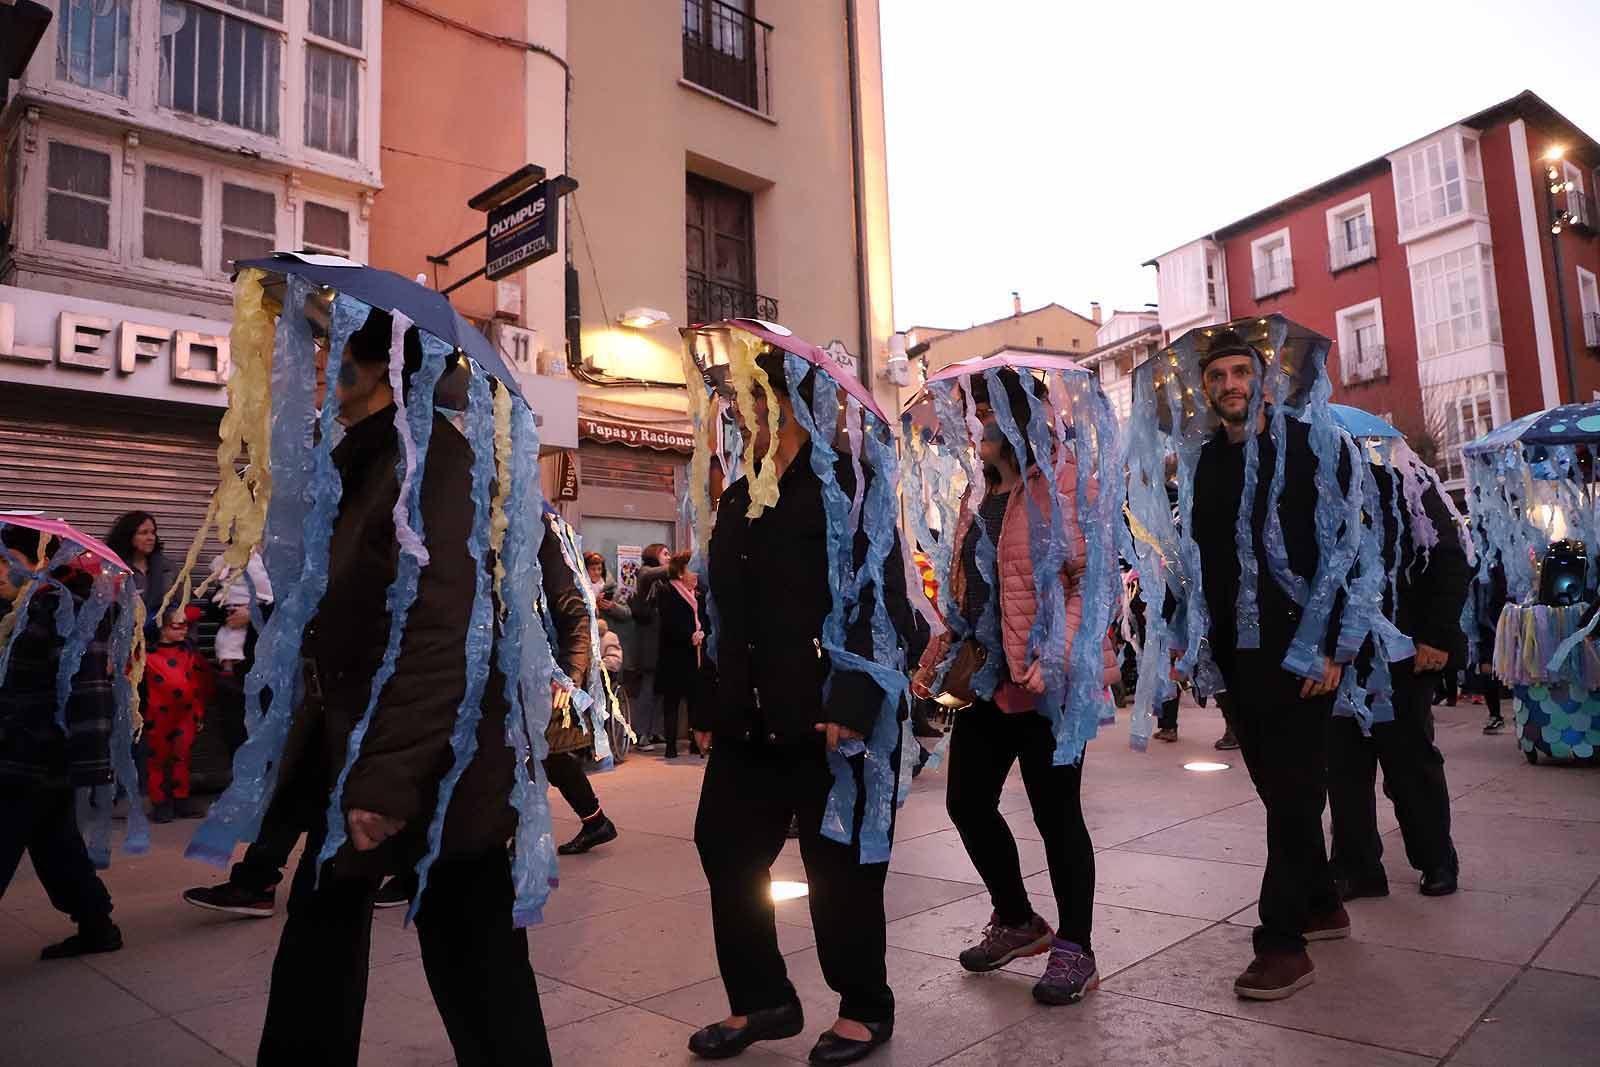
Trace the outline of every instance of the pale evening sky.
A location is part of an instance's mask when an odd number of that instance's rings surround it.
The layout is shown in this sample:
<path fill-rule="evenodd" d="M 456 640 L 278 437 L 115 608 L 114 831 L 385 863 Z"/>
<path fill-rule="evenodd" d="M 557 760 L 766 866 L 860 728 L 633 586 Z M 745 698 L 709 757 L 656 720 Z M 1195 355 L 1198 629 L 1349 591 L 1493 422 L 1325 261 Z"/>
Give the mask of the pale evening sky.
<path fill-rule="evenodd" d="M 1097 0 L 1091 3 L 1032 0 L 881 0 L 896 324 L 959 327 L 1009 314 L 1013 288 L 1029 308 L 1054 300 L 1086 314 L 1091 299 L 1107 307 L 1136 308 L 1155 299 L 1155 272 L 1140 262 L 1529 88 L 1593 137 L 1600 135 L 1600 0 L 1345 0 L 1336 4 L 1249 0 Z"/>

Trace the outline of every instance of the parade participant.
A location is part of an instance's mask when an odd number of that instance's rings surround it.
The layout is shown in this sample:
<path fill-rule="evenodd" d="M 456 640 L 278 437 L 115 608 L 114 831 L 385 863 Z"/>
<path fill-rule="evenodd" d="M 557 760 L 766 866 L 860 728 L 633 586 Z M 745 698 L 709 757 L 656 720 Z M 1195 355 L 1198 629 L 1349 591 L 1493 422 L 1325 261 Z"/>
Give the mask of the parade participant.
<path fill-rule="evenodd" d="M 1383 767 L 1384 791 L 1393 802 L 1409 862 L 1422 875 L 1421 892 L 1430 897 L 1455 892 L 1459 866 L 1450 833 L 1450 802 L 1442 755 L 1434 743 L 1433 702 L 1441 671 L 1454 671 L 1466 660 L 1466 640 L 1459 624 L 1473 573 L 1453 514 L 1443 498 L 1436 475 L 1400 439 L 1373 446 L 1394 450 L 1391 462 L 1367 465 L 1376 504 L 1367 520 L 1381 524 L 1381 565 L 1394 584 L 1384 583 L 1383 615 L 1415 643 L 1415 657 L 1391 664 L 1393 719 L 1371 722 L 1369 737 L 1353 715 L 1333 719 L 1328 751 L 1329 805 L 1332 818 L 1332 865 L 1342 900 L 1388 895 L 1374 791 L 1377 765 Z"/>
<path fill-rule="evenodd" d="M 812 1064 L 856 1063 L 892 1037 L 895 1023 L 894 997 L 887 979 L 884 889 L 904 730 L 904 673 L 884 663 L 903 663 L 905 567 L 893 521 L 893 448 L 888 423 L 854 396 L 836 398 L 843 372 L 810 346 L 742 320 L 731 325 L 735 344 L 730 370 L 745 450 L 744 474 L 722 492 L 709 545 L 709 598 L 721 641 L 715 650 L 718 686 L 692 725 L 702 749 L 709 753 L 694 835 L 709 886 L 718 963 L 732 1014 L 692 1035 L 689 1048 L 706 1059 L 737 1055 L 754 1042 L 792 1037 L 804 1029 L 803 1010 L 779 949 L 769 876 L 795 813 L 822 976 L 839 997 L 838 1016 L 809 1053 Z M 849 452 L 833 452 L 844 423 L 859 429 L 867 482 L 858 484 Z M 850 525 L 850 500 L 858 487 L 864 492 L 861 525 Z M 706 485 L 692 490 L 697 519 L 706 516 Z M 803 359 L 777 347 L 779 341 L 812 354 Z M 705 439 L 702 433 L 696 468 L 705 474 Z M 697 426 L 704 431 L 708 414 L 697 406 Z"/>
<path fill-rule="evenodd" d="M 1353 562 L 1324 547 L 1318 535 L 1319 496 L 1347 494 L 1350 481 L 1349 439 L 1335 434 L 1337 478 L 1314 446 L 1311 425 L 1273 410 L 1283 399 L 1266 390 L 1267 366 L 1265 354 L 1230 327 L 1212 331 L 1198 361 L 1205 401 L 1221 424 L 1201 449 L 1193 476 L 1192 538 L 1198 547 L 1210 652 L 1230 696 L 1227 718 L 1267 812 L 1268 856 L 1259 903 L 1260 921 L 1254 932 L 1255 958 L 1234 984 L 1239 997 L 1266 1000 L 1288 997 L 1314 980 L 1315 968 L 1305 948 L 1307 940 L 1346 937 L 1351 923 L 1337 896 L 1326 854 L 1321 818 L 1326 796 L 1326 754 L 1329 721 L 1343 668 L 1331 659 L 1336 623 L 1309 637 L 1299 632 L 1308 609 L 1287 589 L 1303 583 L 1325 611 Z M 1312 662 L 1290 673 L 1291 652 L 1305 652 Z M 1241 619 L 1260 627 L 1249 642 L 1240 640 Z M 1247 483 L 1253 486 L 1254 502 L 1243 508 Z M 1255 614 L 1252 620 L 1240 609 L 1241 601 Z"/>
<path fill-rule="evenodd" d="M 1501 709 L 1501 682 L 1493 673 L 1492 660 L 1498 621 L 1508 600 L 1507 581 L 1504 566 L 1497 561 L 1489 565 L 1486 573 L 1475 577 L 1472 587 L 1473 624 L 1476 628 L 1476 646 L 1475 666 L 1488 714 L 1482 733 L 1497 734 L 1506 726 Z"/>
<path fill-rule="evenodd" d="M 71 678 L 64 708 L 58 703 L 58 677 L 69 642 L 57 629 L 58 610 L 64 597 L 81 616 L 95 580 L 92 574 L 73 566 L 58 567 L 44 577 L 60 546 L 29 529 L 6 524 L 0 531 L 0 629 L 10 642 L 9 661 L 0 680 L 0 900 L 4 895 L 25 852 L 52 905 L 78 925 L 78 932 L 41 950 L 41 958 L 47 960 L 118 951 L 123 945 L 122 933 L 112 918 L 112 901 L 91 860 L 75 814 L 75 788 L 101 785 L 112 782 L 113 671 L 108 656 L 109 621 L 93 629 Z M 25 586 L 43 586 L 25 599 Z M 109 790 L 101 792 L 109 807 Z"/>
<path fill-rule="evenodd" d="M 990 694 L 976 693 L 974 704 L 956 713 L 949 753 L 947 810 L 991 897 L 993 912 L 980 942 L 959 954 L 962 967 L 978 973 L 995 970 L 1018 958 L 1050 952 L 1050 963 L 1032 993 L 1046 1004 L 1074 1004 L 1098 984 L 1091 939 L 1094 868 L 1093 845 L 1083 817 L 1080 796 L 1083 761 L 1057 762 L 1053 721 L 1042 712 L 1046 653 L 1030 646 L 1029 635 L 1040 612 L 1028 513 L 1052 514 L 1052 483 L 1041 468 L 1052 464 L 1066 551 L 1058 582 L 1066 603 L 1059 660 L 1066 662 L 1084 620 L 1083 581 L 1089 546 L 1079 520 L 1077 458 L 1064 448 L 1056 456 L 1036 455 L 1028 441 L 1019 456 L 997 419 L 990 381 L 976 375 L 965 382 L 984 433 L 978 448 L 984 479 L 970 488 L 956 529 L 948 585 L 966 633 L 983 634 L 985 617 L 998 620 L 1002 647 L 991 651 L 996 664 Z M 1042 835 L 1059 921 L 1054 929 L 1029 904 L 1014 838 L 999 809 L 1002 786 L 1019 760 L 1035 824 Z M 1009 418 L 1027 426 L 1029 385 L 1043 402 L 1043 384 L 1008 367 L 997 372 Z M 927 694 L 936 683 L 939 665 L 951 654 L 948 632 L 926 650 L 912 691 Z M 1096 681 L 1105 686 L 1119 675 L 1114 654 L 1107 641 L 1093 665 Z"/>
<path fill-rule="evenodd" d="M 211 666 L 195 645 L 191 629 L 202 613 L 197 605 L 172 610 L 160 630 L 158 643 L 149 650 L 145 672 L 145 736 L 149 750 L 148 784 L 152 823 L 167 823 L 178 817 L 193 818 L 203 813 L 190 798 L 190 755 L 198 732 L 205 717 L 214 688 Z"/>

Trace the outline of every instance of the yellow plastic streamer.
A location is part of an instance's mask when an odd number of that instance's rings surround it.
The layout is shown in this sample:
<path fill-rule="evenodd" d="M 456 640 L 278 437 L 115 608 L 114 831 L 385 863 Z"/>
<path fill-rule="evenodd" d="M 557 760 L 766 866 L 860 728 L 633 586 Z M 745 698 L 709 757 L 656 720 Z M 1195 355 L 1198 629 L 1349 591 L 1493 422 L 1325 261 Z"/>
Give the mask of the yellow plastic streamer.
<path fill-rule="evenodd" d="M 269 305 L 262 283 L 264 272 L 253 268 L 241 272 L 235 284 L 233 326 L 229 337 L 232 368 L 227 387 L 229 402 L 219 430 L 218 485 L 204 519 L 188 551 L 183 568 L 160 607 L 160 617 L 166 617 L 175 596 L 181 609 L 190 599 L 190 580 L 205 542 L 214 527 L 225 546 L 224 560 L 230 568 L 245 568 L 252 550 L 260 543 L 271 495 L 270 423 L 271 405 L 270 383 L 275 326 L 273 306 Z M 242 455 L 249 458 L 242 477 L 236 468 Z"/>
<path fill-rule="evenodd" d="M 1162 560 L 1166 561 L 1166 556 L 1159 542 L 1139 521 L 1127 504 L 1124 504 L 1124 513 L 1129 525 L 1131 534 L 1135 539 L 1151 546 Z"/>
<path fill-rule="evenodd" d="M 502 558 L 502 551 L 508 527 L 508 517 L 504 508 L 511 486 L 512 439 L 511 434 L 512 399 L 510 390 L 503 385 L 497 385 L 494 391 L 493 405 L 496 472 L 495 489 L 491 504 L 490 531 L 490 545 L 494 558 L 493 585 L 495 602 L 502 620 L 506 617 L 507 607 L 502 591 L 506 572 Z"/>
<path fill-rule="evenodd" d="M 141 712 L 140 686 L 145 672 L 147 653 L 144 629 L 147 616 L 142 598 L 135 594 L 133 598 L 133 642 L 127 667 L 131 689 L 129 706 L 132 726 L 132 739 L 139 740 L 144 722 Z"/>
<path fill-rule="evenodd" d="M 774 461 L 779 443 L 777 400 L 766 373 L 756 362 L 761 343 L 751 335 L 735 331 L 730 356 L 730 375 L 743 424 L 754 429 L 756 422 L 753 388 L 759 383 L 767 403 L 768 427 L 768 446 L 759 466 L 755 461 L 755 432 L 750 433 L 744 443 L 744 465 L 748 478 L 751 502 L 747 511 L 747 519 L 757 519 L 766 508 L 776 504 L 779 496 L 777 468 Z"/>
<path fill-rule="evenodd" d="M 694 542 L 702 557 L 707 550 L 714 519 L 710 499 L 710 461 L 714 449 L 715 429 L 715 408 L 702 382 L 701 372 L 694 362 L 690 345 L 684 344 L 682 357 L 690 411 L 696 435 L 696 444 L 691 461 L 689 493 L 692 507 L 693 533 Z"/>

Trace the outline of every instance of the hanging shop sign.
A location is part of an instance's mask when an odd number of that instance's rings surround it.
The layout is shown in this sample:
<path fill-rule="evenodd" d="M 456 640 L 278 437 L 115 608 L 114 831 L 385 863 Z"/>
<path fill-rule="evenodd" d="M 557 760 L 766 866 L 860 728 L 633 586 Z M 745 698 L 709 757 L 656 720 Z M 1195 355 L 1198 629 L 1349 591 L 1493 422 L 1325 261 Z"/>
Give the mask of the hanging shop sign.
<path fill-rule="evenodd" d="M 590 439 L 631 446 L 692 453 L 694 449 L 694 436 L 688 431 L 613 420 L 605 420 L 579 416 L 579 435 Z"/>
<path fill-rule="evenodd" d="M 558 241 L 559 195 L 554 181 L 539 181 L 525 191 L 488 212 L 486 252 L 486 275 L 492 281 L 517 272 L 553 253 Z"/>
<path fill-rule="evenodd" d="M 576 458 L 571 450 L 563 450 L 560 454 L 557 494 L 558 501 L 576 501 L 579 495 L 579 481 Z"/>

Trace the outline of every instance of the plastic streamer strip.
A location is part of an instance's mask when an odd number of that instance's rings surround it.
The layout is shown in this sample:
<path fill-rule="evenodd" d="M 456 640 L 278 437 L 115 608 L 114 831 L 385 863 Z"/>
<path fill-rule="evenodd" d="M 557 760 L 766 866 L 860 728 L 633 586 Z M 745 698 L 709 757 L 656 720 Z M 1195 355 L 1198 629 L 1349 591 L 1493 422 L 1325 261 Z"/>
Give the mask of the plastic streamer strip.
<path fill-rule="evenodd" d="M 1056 742 L 1055 763 L 1075 763 L 1082 750 L 1063 760 L 1063 751 L 1070 749 L 1075 731 L 1067 718 L 1066 609 L 1062 576 L 1068 553 L 1057 478 L 1069 461 L 1064 444 L 1058 449 L 1048 426 L 1046 413 L 1033 394 L 1031 375 L 1021 370 L 1030 426 L 1038 435 L 1032 447 L 1035 469 L 1023 471 L 1022 495 L 1028 519 L 1030 560 L 1036 605 L 1035 619 L 1029 633 L 1026 656 L 1038 658 L 1044 683 L 1043 713 L 1051 722 Z M 1020 462 L 1029 451 L 997 369 L 986 372 L 990 402 L 995 420 Z M 1050 507 L 1048 514 L 1040 507 L 1028 482 L 1037 476 L 1045 480 Z M 996 586 L 1002 580 L 995 569 L 988 572 L 996 575 Z"/>
<path fill-rule="evenodd" d="M 466 548 L 474 563 L 475 582 L 469 625 L 465 641 L 465 687 L 450 735 L 452 765 L 439 783 L 437 799 L 427 831 L 427 851 L 415 866 L 418 884 L 406 916 L 406 923 L 413 921 L 425 897 L 430 869 L 439 855 L 444 826 L 455 787 L 477 753 L 477 735 L 495 635 L 492 575 L 488 565 L 490 534 L 490 493 L 495 473 L 495 419 L 488 381 L 481 369 L 473 365 L 464 417 L 464 433 L 473 453 L 470 494 L 474 517 Z"/>
<path fill-rule="evenodd" d="M 1262 544 L 1269 571 L 1281 590 L 1298 606 L 1305 607 L 1310 595 L 1310 588 L 1305 578 L 1294 572 L 1289 562 L 1280 510 L 1280 505 L 1285 476 L 1287 452 L 1286 417 L 1283 400 L 1288 377 L 1275 369 L 1268 377 L 1268 387 L 1271 392 L 1271 411 L 1269 422 L 1271 438 L 1275 444 L 1273 472 L 1269 486 L 1263 531 Z"/>
<path fill-rule="evenodd" d="M 703 385 L 703 377 L 693 358 L 690 348 L 686 343 L 682 356 L 687 396 L 696 444 L 691 457 L 689 483 L 684 493 L 689 510 L 689 527 L 692 532 L 693 560 L 690 566 L 700 574 L 715 517 L 710 498 L 710 465 L 716 433 L 715 421 L 718 417 L 709 387 Z"/>
<path fill-rule="evenodd" d="M 387 592 L 386 602 L 391 614 L 391 625 L 385 652 L 372 681 L 367 706 L 349 735 L 345 762 L 336 779 L 326 814 L 327 832 L 316 862 L 319 883 L 324 864 L 347 842 L 347 828 L 342 803 L 343 790 L 385 688 L 394 674 L 411 607 L 415 601 L 422 568 L 417 556 L 403 552 L 398 555 L 396 575 Z M 401 499 L 406 505 L 408 523 L 419 537 L 426 537 L 419 500 L 426 475 L 426 462 L 435 416 L 432 398 L 453 346 L 419 330 L 423 352 L 422 366 L 413 375 L 408 413 L 411 435 L 416 450 L 415 479 L 403 484 Z M 404 476 L 405 456 L 396 463 L 396 480 Z"/>
<path fill-rule="evenodd" d="M 1350 586 L 1347 603 L 1337 639 L 1335 657 L 1341 664 L 1355 661 L 1372 630 L 1372 619 L 1381 616 L 1385 594 L 1392 591 L 1390 572 L 1384 561 L 1384 548 L 1390 540 L 1389 519 L 1385 514 L 1374 467 L 1364 464 L 1352 474 L 1362 482 L 1364 520 L 1358 555 L 1359 569 Z M 1396 481 L 1391 480 L 1390 501 L 1394 500 L 1399 487 Z M 1396 526 L 1394 535 L 1396 550 L 1404 527 Z"/>
<path fill-rule="evenodd" d="M 4 682 L 9 670 L 9 663 L 16 643 L 26 629 L 26 621 L 33 598 L 43 589 L 55 587 L 65 599 L 69 626 L 71 617 L 71 597 L 50 574 L 83 553 L 83 548 L 69 541 L 63 540 L 42 571 L 21 585 L 7 619 L 13 624 L 5 639 L 4 649 L 0 651 L 0 685 Z M 60 605 L 58 601 L 57 618 L 57 630 L 61 628 Z M 5 559 L 0 562 L 9 566 L 11 560 Z M 47 535 L 40 534 L 40 539 L 43 543 Z"/>
<path fill-rule="evenodd" d="M 1432 485 L 1428 469 L 1403 440 L 1395 442 L 1391 453 L 1393 466 L 1397 471 L 1404 503 L 1410 517 L 1410 539 L 1417 552 L 1416 565 L 1426 568 L 1430 551 L 1438 545 L 1441 536 L 1425 507 L 1425 495 Z M 1448 494 L 1440 495 L 1448 500 Z"/>
<path fill-rule="evenodd" d="M 1198 542 L 1192 537 L 1194 497 L 1193 488 L 1198 459 L 1207 439 L 1196 420 L 1184 421 L 1187 410 L 1183 385 L 1177 378 L 1176 359 L 1172 359 L 1174 370 L 1169 377 L 1168 406 L 1180 470 L 1178 481 L 1180 530 L 1172 531 L 1188 583 L 1188 597 L 1179 599 L 1184 607 L 1185 635 L 1184 652 L 1176 665 L 1179 673 L 1190 678 L 1197 695 L 1209 695 L 1221 690 L 1222 682 L 1207 650 L 1210 623 L 1208 606 L 1203 591 L 1203 570 Z M 1171 528 L 1170 512 L 1165 505 L 1164 456 L 1155 472 L 1155 484 L 1161 486 L 1162 514 L 1167 515 L 1167 527 Z M 1259 619 L 1252 614 L 1249 625 L 1259 635 Z M 1163 665 L 1157 676 L 1165 680 L 1168 674 Z"/>
<path fill-rule="evenodd" d="M 57 724 L 65 733 L 67 729 L 66 712 L 73 681 L 76 677 L 84 655 L 100 628 L 107 612 L 115 600 L 115 580 L 110 573 L 103 571 L 94 580 L 91 595 L 73 617 L 69 617 L 65 632 L 61 633 L 65 640 L 58 664 L 57 679 Z M 62 606 L 70 608 L 72 598 L 63 591 Z"/>
<path fill-rule="evenodd" d="M 276 780 L 278 766 L 303 686 L 301 653 L 304 629 L 314 615 L 327 586 L 329 544 L 342 497 L 342 482 L 332 460 L 333 433 L 340 407 L 335 390 L 329 389 L 320 413 L 317 439 L 285 440 L 285 446 L 310 456 L 309 481 L 301 487 L 302 503 L 281 495 L 272 502 L 273 510 L 298 516 L 298 552 L 291 552 L 295 532 L 279 529 L 280 514 L 270 515 L 272 530 L 263 559 L 269 574 L 294 574 L 298 580 L 275 586 L 275 611 L 259 624 L 255 662 L 243 683 L 247 739 L 234 756 L 232 782 L 212 806 L 187 848 L 185 857 L 225 867 L 238 840 L 254 840 Z M 326 382 L 336 382 L 346 343 L 370 312 L 368 305 L 340 295 L 332 303 Z M 292 325 L 304 350 L 292 356 L 310 381 L 311 337 Z M 272 693 L 271 704 L 262 712 L 263 692 Z M 314 398 L 297 390 L 294 395 L 307 405 Z M 290 278 L 291 290 L 299 279 Z"/>
<path fill-rule="evenodd" d="M 1258 594 L 1259 571 L 1253 526 L 1253 513 L 1259 478 L 1259 436 L 1254 429 L 1259 425 L 1264 401 L 1264 380 L 1260 380 L 1252 390 L 1247 416 L 1250 429 L 1246 436 L 1242 490 L 1235 522 L 1235 542 L 1240 569 L 1239 586 L 1236 603 L 1236 647 L 1242 651 L 1260 648 L 1260 628 Z M 1169 393 L 1169 406 L 1174 407 L 1174 425 L 1178 424 L 1176 413 L 1177 399 Z M 1280 438 L 1274 441 L 1279 453 L 1284 451 L 1284 441 Z M 1189 528 L 1185 527 L 1185 536 L 1190 536 Z"/>
<path fill-rule="evenodd" d="M 855 483 L 847 527 L 852 530 L 859 530 L 866 483 L 862 467 L 862 422 L 863 410 L 858 400 L 849 397 L 845 405 L 845 433 L 850 446 L 850 453 Z"/>
<path fill-rule="evenodd" d="M 406 331 L 411 329 L 411 320 L 398 310 L 392 314 L 392 328 L 389 334 L 389 388 L 394 391 L 394 429 L 400 436 L 400 446 L 405 455 L 405 471 L 400 480 L 400 494 L 394 503 L 394 537 L 400 544 L 400 551 L 416 558 L 417 563 L 425 568 L 428 564 L 428 548 L 412 527 L 406 502 L 412 498 L 411 487 L 418 477 L 417 442 L 411 437 L 411 419 L 407 417 L 405 380 L 406 358 Z M 433 411 L 433 397 L 428 397 L 423 406 Z"/>
<path fill-rule="evenodd" d="M 1325 657 L 1322 649 L 1338 593 L 1347 588 L 1361 538 L 1361 469 L 1365 461 L 1353 438 L 1338 426 L 1327 405 L 1332 386 L 1325 374 L 1321 374 L 1313 387 L 1309 406 L 1311 447 L 1317 459 L 1315 524 L 1319 553 L 1319 563 L 1308 600 L 1283 665 L 1286 670 L 1312 680 L 1323 676 Z M 1338 476 L 1341 449 L 1350 464 L 1350 484 L 1347 490 L 1340 491 Z"/>
<path fill-rule="evenodd" d="M 1000 616 L 1000 584 L 998 572 L 998 547 L 995 539 L 981 518 L 980 507 L 987 485 L 978 466 L 978 444 L 984 432 L 977 415 L 973 390 L 963 389 L 965 405 L 964 426 L 968 434 L 967 448 L 974 473 L 970 475 L 966 506 L 968 520 L 978 531 L 975 547 L 975 562 L 981 574 L 996 576 L 979 615 L 976 637 L 986 650 L 985 663 L 975 674 L 972 683 L 974 692 L 984 698 L 991 698 L 1000 683 L 1005 666 L 1002 626 Z M 950 658 L 940 669 L 941 682 L 957 651 L 953 645 Z"/>
<path fill-rule="evenodd" d="M 779 409 L 767 375 L 756 362 L 758 343 L 751 335 L 735 330 L 732 335 L 729 368 L 737 405 L 745 425 L 752 429 L 750 439 L 745 442 L 744 465 L 747 472 L 750 503 L 745 516 L 750 519 L 758 518 L 765 509 L 776 504 L 779 492 L 777 467 L 775 461 L 779 440 Z M 758 463 L 755 454 L 757 436 L 754 389 L 758 383 L 767 401 L 768 431 L 768 447 Z"/>
<path fill-rule="evenodd" d="M 507 572 L 503 555 L 505 540 L 509 524 L 507 504 L 512 488 L 512 467 L 514 448 L 512 437 L 512 396 L 509 388 L 497 387 L 494 391 L 493 408 L 496 475 L 491 511 L 489 547 L 494 559 L 493 576 L 493 592 L 499 615 L 503 620 L 507 610 L 503 587 Z"/>
<path fill-rule="evenodd" d="M 135 658 L 136 639 L 142 633 L 143 615 L 132 581 L 124 581 L 118 597 L 118 613 L 110 644 L 110 663 L 112 670 L 114 711 L 111 735 L 111 755 L 114 783 L 128 794 L 129 800 L 124 848 L 128 854 L 142 854 L 149 848 L 149 826 L 143 807 L 138 775 L 132 752 L 137 730 L 137 683 L 121 666 Z M 111 811 L 111 789 L 100 792 L 101 803 L 95 809 L 97 818 L 103 821 L 94 834 L 100 852 L 108 864 Z"/>
<path fill-rule="evenodd" d="M 915 543 L 933 559 L 931 548 L 935 543 L 928 521 L 930 491 L 928 478 L 932 465 L 929 461 L 929 447 L 920 430 L 913 425 L 909 416 L 902 418 L 902 441 L 905 452 L 900 488 L 903 504 Z M 926 594 L 921 576 L 917 571 L 910 551 L 902 552 L 908 596 L 913 606 L 930 626 L 930 640 L 942 634 L 947 627 Z M 935 574 L 949 574 L 938 570 L 935 561 Z"/>
<path fill-rule="evenodd" d="M 593 740 L 594 758 L 609 768 L 612 756 L 605 722 L 609 717 L 608 684 L 598 653 L 600 647 L 597 606 L 584 564 L 580 538 L 575 529 L 563 520 L 557 525 L 558 539 L 564 561 L 573 577 L 574 583 L 584 600 L 589 619 L 591 647 L 594 651 L 593 666 L 587 677 L 583 701 L 576 700 L 579 694 L 574 692 L 574 706 L 580 714 L 580 725 L 588 728 Z M 581 720 L 584 712 L 588 713 L 588 722 Z M 575 680 L 567 680 L 576 691 Z"/>
<path fill-rule="evenodd" d="M 1176 560 L 1176 551 L 1162 552 L 1162 541 L 1176 542 L 1176 531 L 1165 488 L 1165 439 L 1159 434 L 1157 408 L 1159 385 L 1150 390 L 1137 392 L 1128 425 L 1126 460 L 1131 551 L 1141 578 L 1141 593 L 1146 605 L 1146 634 L 1138 664 L 1138 683 L 1130 719 L 1130 747 L 1145 752 L 1151 733 L 1154 705 L 1165 700 L 1172 684 L 1167 672 L 1172 629 L 1164 615 L 1164 596 L 1172 596 L 1180 617 L 1192 597 L 1181 582 L 1181 561 Z M 1133 538 L 1130 531 L 1136 524 L 1147 536 Z"/>

